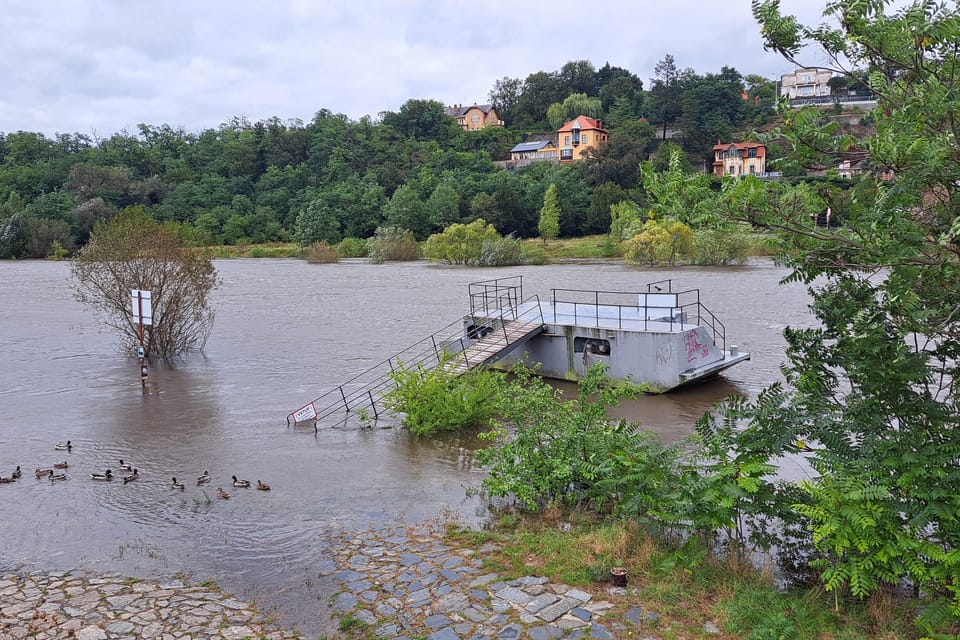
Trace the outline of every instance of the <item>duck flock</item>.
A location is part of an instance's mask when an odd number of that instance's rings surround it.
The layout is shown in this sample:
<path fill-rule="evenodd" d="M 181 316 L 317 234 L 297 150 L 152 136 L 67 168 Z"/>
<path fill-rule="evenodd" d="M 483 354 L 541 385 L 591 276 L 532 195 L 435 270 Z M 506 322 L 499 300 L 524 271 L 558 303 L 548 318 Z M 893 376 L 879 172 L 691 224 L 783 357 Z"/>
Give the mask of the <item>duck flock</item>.
<path fill-rule="evenodd" d="M 139 470 L 120 458 L 117 468 L 121 473 L 115 475 L 111 469 L 107 469 L 103 472 L 94 472 L 90 474 L 91 480 L 101 482 L 110 482 L 118 478 L 122 479 L 123 485 L 140 479 Z M 47 479 L 52 483 L 68 479 L 66 471 L 69 467 L 68 461 L 54 463 L 50 468 L 35 468 L 35 475 L 36 479 Z M 0 476 L 0 484 L 7 484 L 14 483 L 22 477 L 22 471 L 19 464 L 10 476 Z M 233 474 L 232 479 L 233 488 L 248 489 L 252 486 L 249 480 L 239 479 Z M 206 470 L 196 478 L 196 485 L 201 486 L 209 484 L 213 478 Z M 53 449 L 60 451 L 73 452 L 72 441 L 68 440 L 64 443 L 57 443 Z M 173 477 L 169 487 L 173 490 L 184 491 L 185 483 Z M 221 487 L 217 487 L 216 496 L 221 499 L 230 499 L 230 494 Z M 271 487 L 257 479 L 255 489 L 262 491 L 270 491 Z"/>

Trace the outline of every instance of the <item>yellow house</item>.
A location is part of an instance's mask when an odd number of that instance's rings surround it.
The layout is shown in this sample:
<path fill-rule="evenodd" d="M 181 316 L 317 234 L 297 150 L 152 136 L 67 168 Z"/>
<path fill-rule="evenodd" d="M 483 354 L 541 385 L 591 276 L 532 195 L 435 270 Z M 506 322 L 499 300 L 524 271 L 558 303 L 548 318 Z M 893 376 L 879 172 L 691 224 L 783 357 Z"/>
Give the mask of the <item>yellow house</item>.
<path fill-rule="evenodd" d="M 595 149 L 603 142 L 608 139 L 608 133 L 603 127 L 603 121 L 581 115 L 562 126 L 558 131 L 559 159 L 561 163 L 566 163 L 583 160 L 588 150 Z"/>
<path fill-rule="evenodd" d="M 490 104 L 480 105 L 475 104 L 470 106 L 456 105 L 446 107 L 445 112 L 448 115 L 457 119 L 459 125 L 463 130 L 472 131 L 482 129 L 489 126 L 497 126 L 502 127 L 503 123 L 494 107 Z"/>
<path fill-rule="evenodd" d="M 713 175 L 722 176 L 761 175 L 766 173 L 766 146 L 761 143 L 751 142 L 723 143 L 719 141 L 713 148 L 715 158 L 713 164 L 712 171 Z"/>

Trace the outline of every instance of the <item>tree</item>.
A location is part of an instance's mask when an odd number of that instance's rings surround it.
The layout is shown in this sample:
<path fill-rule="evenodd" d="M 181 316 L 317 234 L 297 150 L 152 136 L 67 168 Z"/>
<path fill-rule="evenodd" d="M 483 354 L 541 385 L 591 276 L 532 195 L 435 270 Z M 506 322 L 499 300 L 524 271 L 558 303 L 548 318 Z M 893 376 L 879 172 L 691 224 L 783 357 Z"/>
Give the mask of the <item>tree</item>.
<path fill-rule="evenodd" d="M 202 351 L 212 328 L 214 313 L 208 296 L 220 284 L 215 268 L 207 255 L 188 246 L 181 227 L 154 222 L 141 205 L 122 210 L 113 220 L 97 223 L 89 242 L 77 255 L 72 265 L 72 276 L 76 283 L 78 300 L 92 308 L 107 326 L 117 331 L 125 348 L 133 349 L 139 343 L 138 326 L 131 308 L 131 290 L 150 290 L 152 298 L 153 324 L 144 327 L 144 346 L 148 356 L 171 357 L 190 351 Z"/>
<path fill-rule="evenodd" d="M 559 233 L 559 223 L 560 209 L 558 200 L 556 184 L 551 184 L 548 188 L 544 196 L 543 206 L 541 210 L 538 225 L 538 230 L 544 244 L 550 239 L 556 239 Z"/>
<path fill-rule="evenodd" d="M 680 80 L 680 73 L 677 69 L 672 55 L 667 54 L 655 66 L 655 78 L 651 80 L 651 87 L 649 94 L 648 105 L 655 121 L 662 123 L 662 139 L 666 141 L 666 133 L 669 126 L 673 125 L 682 113 L 682 88 Z"/>
<path fill-rule="evenodd" d="M 459 223 L 450 225 L 443 232 L 430 235 L 423 248 L 425 257 L 457 265 L 477 265 L 480 260 L 481 253 L 486 243 L 500 239 L 500 235 L 492 224 L 488 224 L 482 218 L 465 225 Z"/>
<path fill-rule="evenodd" d="M 868 175 L 858 186 L 842 228 L 829 231 L 798 220 L 782 220 L 768 214 L 751 215 L 750 222 L 780 231 L 789 251 L 784 256 L 793 270 L 792 280 L 807 284 L 817 322 L 815 328 L 786 330 L 788 364 L 784 368 L 788 386 L 772 390 L 735 415 L 745 423 L 742 440 L 775 457 L 787 452 L 804 457 L 817 472 L 797 504 L 821 556 L 818 563 L 826 589 L 862 597 L 886 584 L 911 583 L 925 598 L 919 624 L 927 637 L 960 622 L 960 497 L 954 489 L 960 481 L 960 422 L 956 385 L 960 377 L 960 221 L 960 164 L 953 122 L 960 105 L 960 54 L 956 46 L 960 30 L 960 12 L 956 5 L 915 1 L 887 16 L 882 2 L 829 3 L 824 15 L 834 21 L 812 30 L 780 12 L 778 1 L 753 1 L 753 13 L 762 26 L 766 46 L 796 63 L 806 44 L 820 46 L 843 74 L 870 67 L 869 85 L 878 102 L 875 134 L 863 142 L 875 167 L 895 170 L 891 181 Z M 802 111 L 785 113 L 789 124 L 782 129 L 795 154 L 845 148 L 852 140 Z"/>
<path fill-rule="evenodd" d="M 519 78 L 505 77 L 494 82 L 494 86 L 489 93 L 488 98 L 500 117 L 508 126 L 512 125 L 516 114 L 516 109 L 521 97 L 521 91 L 523 84 Z"/>
<path fill-rule="evenodd" d="M 565 123 L 581 115 L 597 118 L 601 117 L 603 112 L 600 99 L 595 97 L 590 97 L 583 93 L 571 94 L 560 103 L 551 104 L 547 110 L 547 117 L 552 129 L 558 129 Z"/>

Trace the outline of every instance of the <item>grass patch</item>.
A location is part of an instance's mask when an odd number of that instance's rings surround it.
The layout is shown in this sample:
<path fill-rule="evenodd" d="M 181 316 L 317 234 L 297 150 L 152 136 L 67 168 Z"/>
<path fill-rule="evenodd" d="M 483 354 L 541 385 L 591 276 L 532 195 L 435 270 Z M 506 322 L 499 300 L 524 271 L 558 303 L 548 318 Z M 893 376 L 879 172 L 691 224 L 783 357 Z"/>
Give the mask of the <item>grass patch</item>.
<path fill-rule="evenodd" d="M 914 639 L 920 637 L 913 623 L 913 603 L 906 597 L 867 600 L 841 599 L 840 612 L 835 612 L 833 596 L 817 588 L 778 591 L 772 573 L 739 561 L 734 557 L 712 556 L 697 540 L 672 546 L 650 536 L 641 526 L 631 522 L 597 522 L 583 516 L 568 516 L 567 522 L 554 510 L 534 519 L 509 516 L 499 519 L 489 531 L 476 532 L 450 526 L 446 535 L 450 542 L 475 548 L 491 542 L 496 549 L 483 555 L 484 570 L 499 573 L 504 580 L 535 574 L 588 591 L 615 604 L 609 616 L 617 621 L 628 608 L 642 602 L 644 610 L 659 613 L 658 633 L 661 638 L 702 638 L 708 621 L 717 625 L 724 636 L 754 640 L 785 640 L 813 638 L 825 640 Z M 609 568 L 622 565 L 628 569 L 628 587 L 625 597 L 607 594 Z"/>

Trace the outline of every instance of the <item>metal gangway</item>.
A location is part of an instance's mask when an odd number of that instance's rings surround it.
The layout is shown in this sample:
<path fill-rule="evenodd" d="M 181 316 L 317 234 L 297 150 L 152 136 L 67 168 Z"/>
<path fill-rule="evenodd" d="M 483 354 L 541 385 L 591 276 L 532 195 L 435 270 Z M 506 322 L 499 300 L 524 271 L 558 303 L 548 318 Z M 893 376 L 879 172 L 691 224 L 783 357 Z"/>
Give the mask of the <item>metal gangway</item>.
<path fill-rule="evenodd" d="M 394 376 L 398 370 L 429 370 L 441 365 L 455 376 L 501 358 L 544 330 L 544 320 L 538 295 L 522 300 L 522 275 L 508 278 L 471 283 L 469 287 L 471 312 L 430 335 L 324 393 L 305 405 L 287 415 L 287 425 L 312 423 L 316 431 L 323 424 L 345 424 L 352 414 L 368 420 L 378 420 L 387 409 L 384 403 L 387 392 L 394 387 Z"/>

